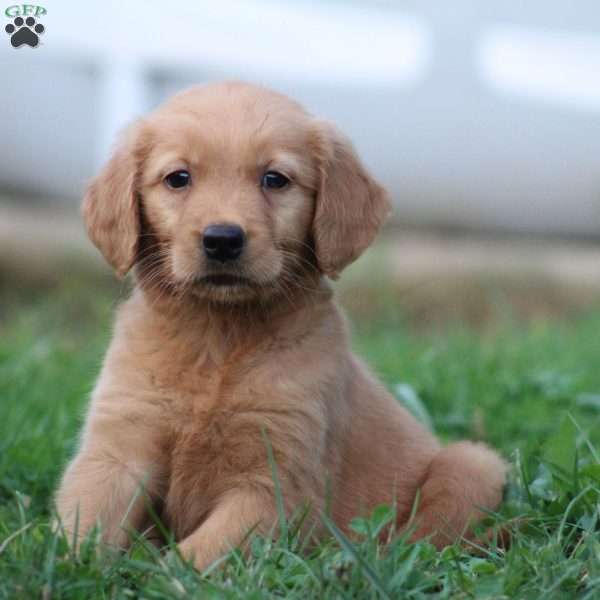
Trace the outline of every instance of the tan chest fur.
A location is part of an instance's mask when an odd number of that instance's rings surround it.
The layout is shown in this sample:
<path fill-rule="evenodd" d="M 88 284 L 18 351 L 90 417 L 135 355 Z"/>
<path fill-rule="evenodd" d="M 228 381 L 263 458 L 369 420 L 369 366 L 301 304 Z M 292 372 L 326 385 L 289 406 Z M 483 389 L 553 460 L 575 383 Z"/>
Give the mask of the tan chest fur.
<path fill-rule="evenodd" d="M 287 478 L 286 485 L 301 495 L 321 486 L 323 466 L 320 462 L 319 449 L 325 445 L 327 419 L 323 402 L 318 393 L 313 394 L 311 403 L 306 401 L 307 386 L 324 389 L 316 370 L 312 383 L 297 374 L 311 368 L 310 361 L 295 364 L 298 346 L 314 344 L 313 335 L 298 336 L 298 332 L 274 332 L 263 325 L 261 338 L 253 337 L 250 324 L 242 338 L 225 323 L 203 318 L 174 329 L 168 320 L 144 320 L 139 306 L 125 307 L 118 328 L 122 346 L 120 353 L 144 375 L 146 394 L 159 409 L 157 424 L 161 429 L 159 437 L 164 440 L 163 465 L 160 470 L 165 474 L 163 503 L 165 519 L 178 538 L 183 537 L 205 519 L 218 500 L 230 490 L 246 486 L 272 486 L 272 472 L 267 457 L 266 435 L 274 453 L 281 476 Z"/>

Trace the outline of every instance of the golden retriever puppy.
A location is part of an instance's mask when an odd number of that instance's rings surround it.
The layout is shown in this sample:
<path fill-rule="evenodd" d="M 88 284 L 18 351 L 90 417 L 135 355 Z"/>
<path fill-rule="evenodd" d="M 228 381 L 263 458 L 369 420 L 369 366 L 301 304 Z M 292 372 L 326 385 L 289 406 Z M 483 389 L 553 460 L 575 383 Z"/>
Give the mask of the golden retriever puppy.
<path fill-rule="evenodd" d="M 118 311 L 113 338 L 93 394 L 77 454 L 66 470 L 56 496 L 58 512 L 66 530 L 84 535 L 99 522 L 106 542 L 123 548 L 130 532 L 147 526 L 147 501 L 154 502 L 185 555 L 201 570 L 242 542 L 251 529 L 268 534 L 278 521 L 272 466 L 274 461 L 288 514 L 309 502 L 316 519 L 329 506 L 331 518 L 345 531 L 351 518 L 383 502 L 396 505 L 399 529 L 405 525 L 418 495 L 414 539 L 429 536 L 438 548 L 467 533 L 470 523 L 499 504 L 505 477 L 505 463 L 483 444 L 460 442 L 444 447 L 394 399 L 350 350 L 346 326 L 326 278 L 334 278 L 369 246 L 390 210 L 387 195 L 364 168 L 348 140 L 332 126 L 308 114 L 301 106 L 280 94 L 249 84 L 230 82 L 192 88 L 180 94 L 130 128 L 105 168 L 91 183 L 82 210 L 91 239 L 120 276 L 134 269 L 136 289 Z M 267 441 L 275 461 L 268 460 Z"/>

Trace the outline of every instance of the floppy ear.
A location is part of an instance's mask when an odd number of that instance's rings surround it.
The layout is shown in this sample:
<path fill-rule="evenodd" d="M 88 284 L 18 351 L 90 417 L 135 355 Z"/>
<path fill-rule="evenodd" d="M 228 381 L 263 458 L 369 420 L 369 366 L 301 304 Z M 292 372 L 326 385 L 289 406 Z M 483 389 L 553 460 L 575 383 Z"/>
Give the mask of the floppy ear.
<path fill-rule="evenodd" d="M 362 165 L 350 141 L 333 126 L 328 123 L 318 122 L 316 129 L 316 156 L 319 167 L 319 179 L 315 212 L 312 231 L 318 265 L 321 271 L 332 278 L 336 278 L 341 270 L 356 259 L 370 245 L 390 211 L 391 207 L 387 193 L 369 174 Z"/>
<path fill-rule="evenodd" d="M 136 258 L 140 228 L 140 220 L 138 194 L 136 187 L 142 159 L 141 140 L 141 124 L 135 124 L 124 132 L 123 138 L 109 161 L 89 185 L 83 201 L 82 211 L 88 234 L 90 238 L 116 272 L 119 277 L 123 278 L 134 264 Z"/>

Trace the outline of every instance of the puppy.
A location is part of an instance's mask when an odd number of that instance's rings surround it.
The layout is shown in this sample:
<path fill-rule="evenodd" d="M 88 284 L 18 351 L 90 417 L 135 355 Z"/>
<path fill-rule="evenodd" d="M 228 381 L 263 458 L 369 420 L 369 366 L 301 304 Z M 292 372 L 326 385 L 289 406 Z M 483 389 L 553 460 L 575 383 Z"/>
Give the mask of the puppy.
<path fill-rule="evenodd" d="M 103 171 L 91 182 L 82 208 L 89 236 L 121 278 L 133 268 L 136 288 L 118 312 L 113 337 L 93 394 L 77 454 L 66 470 L 55 498 L 64 529 L 84 535 L 99 522 L 105 543 L 124 548 L 131 530 L 143 530 L 148 523 L 147 502 L 153 502 L 178 542 L 181 552 L 201 570 L 244 540 L 250 529 L 269 534 L 278 520 L 272 468 L 274 463 L 287 514 L 309 503 L 316 522 L 325 509 L 343 531 L 352 518 L 384 502 L 396 506 L 399 529 L 405 526 L 418 496 L 413 539 L 428 536 L 439 548 L 468 533 L 470 524 L 500 504 L 506 464 L 485 445 L 461 442 L 444 447 L 392 397 L 350 350 L 345 322 L 334 302 L 327 278 L 334 278 L 369 246 L 391 208 L 385 192 L 365 170 L 348 140 L 332 126 L 309 115 L 300 105 L 277 93 L 248 84 L 229 82 L 193 88 L 180 94 L 130 128 Z"/>

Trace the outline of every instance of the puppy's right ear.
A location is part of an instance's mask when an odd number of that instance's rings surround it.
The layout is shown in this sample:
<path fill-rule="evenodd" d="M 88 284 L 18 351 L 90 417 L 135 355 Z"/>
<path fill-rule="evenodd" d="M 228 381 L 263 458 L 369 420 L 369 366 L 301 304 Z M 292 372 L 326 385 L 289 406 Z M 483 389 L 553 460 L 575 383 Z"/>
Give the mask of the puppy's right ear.
<path fill-rule="evenodd" d="M 116 272 L 119 277 L 123 278 L 135 263 L 137 253 L 140 230 L 139 204 L 137 186 L 144 153 L 142 123 L 135 123 L 126 130 L 112 157 L 99 174 L 91 182 L 84 197 L 82 212 L 89 237 Z"/>
<path fill-rule="evenodd" d="M 326 122 L 315 120 L 313 132 L 313 142 L 320 173 L 319 188 L 316 195 L 316 205 L 312 231 L 317 261 L 321 272 L 335 279 L 343 269 L 361 255 L 372 242 L 389 213 L 391 206 L 386 190 L 376 182 L 363 165 L 350 142 L 337 128 Z"/>

